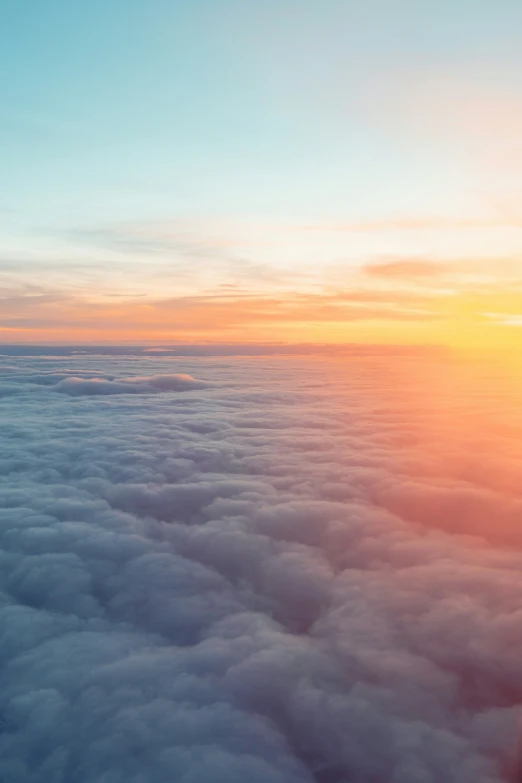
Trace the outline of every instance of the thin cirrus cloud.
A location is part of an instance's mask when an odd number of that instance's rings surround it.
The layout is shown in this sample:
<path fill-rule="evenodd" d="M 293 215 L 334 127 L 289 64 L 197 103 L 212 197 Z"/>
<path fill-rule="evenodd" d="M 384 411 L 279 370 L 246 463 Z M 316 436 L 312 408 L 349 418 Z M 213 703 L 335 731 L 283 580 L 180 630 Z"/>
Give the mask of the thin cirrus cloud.
<path fill-rule="evenodd" d="M 397 260 L 393 261 L 375 263 L 365 266 L 364 270 L 369 276 L 374 277 L 406 279 L 411 278 L 431 278 L 443 275 L 451 270 L 451 266 L 427 260 Z"/>
<path fill-rule="evenodd" d="M 17 296 L 4 299 L 0 327 L 8 343 L 10 334 L 15 339 L 21 334 L 32 335 L 36 338 L 48 334 L 69 334 L 68 341 L 72 332 L 77 338 L 84 334 L 112 335 L 129 335 L 129 339 L 144 337 L 148 339 L 174 339 L 178 335 L 194 334 L 202 338 L 223 336 L 255 339 L 261 333 L 277 335 L 283 340 L 287 332 L 311 324 L 314 329 L 319 324 L 339 324 L 379 320 L 410 322 L 428 320 L 436 317 L 430 308 L 431 298 L 408 293 L 359 290 L 305 294 L 257 296 L 230 290 L 212 295 L 138 301 L 107 300 L 103 302 L 63 297 Z"/>
<path fill-rule="evenodd" d="M 513 228 L 518 229 L 522 228 L 522 219 L 512 215 L 502 216 L 496 217 L 472 218 L 460 217 L 401 217 L 386 219 L 377 219 L 360 221 L 304 225 L 300 228 L 304 231 L 362 233 L 414 232 L 421 231 L 455 230 L 459 231 L 474 230 L 485 230 L 495 228 Z"/>
<path fill-rule="evenodd" d="M 522 307 L 522 289 L 519 266 L 515 259 L 500 259 L 494 263 L 457 259 L 447 262 L 418 258 L 384 257 L 362 266 L 338 266 L 331 271 L 329 284 L 315 284 L 304 292 L 296 279 L 294 288 L 290 287 L 291 274 L 275 275 L 253 268 L 253 274 L 275 283 L 259 294 L 241 282 L 213 283 L 207 293 L 160 296 L 153 290 L 144 295 L 94 288 L 89 294 L 83 290 L 50 290 L 25 284 L 6 289 L 3 294 L 0 327 L 3 341 L 58 342 L 127 340 L 164 341 L 194 339 L 198 341 L 363 342 L 449 343 L 465 345 L 471 342 L 502 343 L 520 340 L 518 322 L 511 317 Z"/>
<path fill-rule="evenodd" d="M 497 232 L 518 231 L 516 218 L 483 219 L 404 216 L 392 218 L 333 223 L 245 220 L 177 220 L 124 222 L 81 228 L 61 234 L 62 248 L 52 263 L 36 256 L 4 264 L 1 327 L 4 340 L 58 341 L 81 340 L 173 340 L 182 339 L 213 340 L 355 342 L 393 341 L 443 343 L 481 342 L 488 330 L 487 341 L 504 342 L 504 327 L 511 326 L 510 339 L 519 339 L 515 321 L 483 315 L 489 313 L 516 313 L 518 305 L 509 291 L 516 291 L 521 272 L 516 255 L 472 257 L 471 250 L 482 234 L 486 248 L 494 244 Z M 449 256 L 444 232 L 463 240 L 462 255 Z M 44 267 L 47 287 L 33 285 Z M 410 253 L 396 252 L 405 242 L 410 244 Z M 507 310 L 504 294 L 510 295 L 511 306 Z M 425 251 L 441 245 L 437 255 Z M 476 339 L 470 332 L 478 325 Z"/>

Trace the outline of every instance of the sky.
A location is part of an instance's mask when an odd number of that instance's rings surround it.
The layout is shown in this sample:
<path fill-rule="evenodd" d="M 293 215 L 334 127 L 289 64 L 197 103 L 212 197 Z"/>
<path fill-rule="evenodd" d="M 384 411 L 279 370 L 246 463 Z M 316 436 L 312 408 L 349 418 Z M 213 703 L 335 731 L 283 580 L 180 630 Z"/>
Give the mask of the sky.
<path fill-rule="evenodd" d="M 516 0 L 395 0 L 343 1 L 135 0 L 2 0 L 0 7 L 0 143 L 3 157 L 0 191 L 0 341 L 5 342 L 373 342 L 442 343 L 471 347 L 522 345 L 522 8 Z"/>

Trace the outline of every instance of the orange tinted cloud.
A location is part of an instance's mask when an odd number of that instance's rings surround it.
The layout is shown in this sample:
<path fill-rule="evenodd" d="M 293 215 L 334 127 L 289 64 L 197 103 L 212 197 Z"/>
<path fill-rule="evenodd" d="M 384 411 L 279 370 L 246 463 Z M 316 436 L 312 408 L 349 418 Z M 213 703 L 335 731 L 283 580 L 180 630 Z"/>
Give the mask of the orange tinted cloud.
<path fill-rule="evenodd" d="M 372 264 L 365 267 L 364 270 L 368 275 L 377 277 L 392 278 L 425 277 L 433 277 L 441 275 L 448 271 L 448 265 L 424 260 L 399 260 Z"/>

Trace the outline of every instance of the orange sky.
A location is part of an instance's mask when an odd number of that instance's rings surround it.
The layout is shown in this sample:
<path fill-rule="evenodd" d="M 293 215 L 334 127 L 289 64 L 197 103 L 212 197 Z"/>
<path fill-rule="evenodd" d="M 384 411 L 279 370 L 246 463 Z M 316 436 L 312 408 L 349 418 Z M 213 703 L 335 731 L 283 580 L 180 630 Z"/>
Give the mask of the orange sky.
<path fill-rule="evenodd" d="M 522 282 L 516 264 L 498 261 L 495 265 L 458 262 L 438 264 L 423 259 L 377 262 L 346 277 L 343 286 L 316 287 L 308 291 L 274 290 L 258 294 L 223 286 L 210 293 L 195 295 L 135 297 L 131 294 L 124 296 L 26 291 L 3 298 L 0 332 L 2 342 L 188 342 L 305 342 L 338 343 L 348 342 L 421 343 L 444 344 L 475 349 L 493 347 L 518 350 L 522 345 Z"/>

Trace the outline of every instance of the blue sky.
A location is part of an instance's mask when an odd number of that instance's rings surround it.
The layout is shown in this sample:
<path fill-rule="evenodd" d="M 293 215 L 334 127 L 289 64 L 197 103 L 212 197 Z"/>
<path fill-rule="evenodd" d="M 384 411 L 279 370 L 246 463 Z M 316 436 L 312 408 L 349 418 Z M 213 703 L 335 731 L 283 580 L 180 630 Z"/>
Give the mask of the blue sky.
<path fill-rule="evenodd" d="M 243 0 L 88 0 L 1 0 L 1 108 L 0 141 L 3 153 L 0 207 L 4 285 L 115 291 L 156 296 L 160 291 L 206 290 L 227 283 L 262 287 L 281 273 L 302 274 L 315 285 L 324 285 L 340 268 L 364 265 L 382 257 L 511 258 L 522 250 L 519 178 L 522 168 L 522 8 L 518 2 L 376 0 L 372 2 Z M 200 280 L 187 273 L 197 255 Z M 147 284 L 146 269 L 154 269 L 154 284 Z"/>

